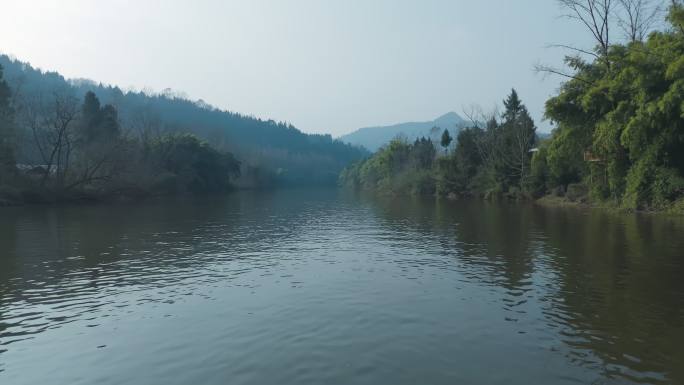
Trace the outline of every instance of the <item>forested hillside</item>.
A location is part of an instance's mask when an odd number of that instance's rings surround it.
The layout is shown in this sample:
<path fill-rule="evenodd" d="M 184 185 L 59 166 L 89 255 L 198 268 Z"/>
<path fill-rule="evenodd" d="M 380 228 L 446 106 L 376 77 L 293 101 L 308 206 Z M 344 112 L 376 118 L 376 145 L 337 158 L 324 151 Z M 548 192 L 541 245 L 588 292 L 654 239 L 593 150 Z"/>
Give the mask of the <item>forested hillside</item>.
<path fill-rule="evenodd" d="M 40 112 L 45 112 L 55 106 L 57 98 L 66 98 L 81 102 L 87 92 L 93 92 L 101 104 L 110 106 L 116 111 L 122 134 L 126 137 L 145 141 L 164 134 L 177 133 L 193 134 L 216 150 L 231 153 L 242 162 L 242 176 L 237 182 L 249 186 L 307 184 L 329 184 L 334 183 L 340 170 L 349 163 L 365 155 L 365 151 L 332 139 L 331 135 L 318 135 L 304 134 L 288 123 L 266 120 L 218 109 L 201 101 L 192 101 L 180 94 L 167 90 L 161 93 L 137 92 L 124 91 L 117 87 L 99 84 L 88 80 L 67 80 L 57 73 L 38 70 L 25 63 L 0 54 L 0 64 L 4 69 L 4 78 L 11 92 L 10 102 L 15 110 L 13 122 L 15 127 L 16 159 L 19 164 L 43 164 L 28 122 Z"/>

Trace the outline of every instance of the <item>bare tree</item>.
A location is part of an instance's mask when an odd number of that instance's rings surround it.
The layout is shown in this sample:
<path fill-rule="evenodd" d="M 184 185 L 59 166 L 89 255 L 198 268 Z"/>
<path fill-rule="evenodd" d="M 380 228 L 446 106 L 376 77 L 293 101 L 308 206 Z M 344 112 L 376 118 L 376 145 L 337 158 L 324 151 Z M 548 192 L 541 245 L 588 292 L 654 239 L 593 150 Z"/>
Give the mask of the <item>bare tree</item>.
<path fill-rule="evenodd" d="M 473 103 L 467 106 L 462 107 L 462 112 L 465 117 L 470 121 L 470 127 L 482 129 L 486 129 L 489 123 L 496 120 L 500 113 L 499 106 L 493 105 L 490 109 L 486 110 L 481 106 Z"/>
<path fill-rule="evenodd" d="M 56 171 L 58 186 L 62 187 L 70 165 L 71 157 L 74 147 L 74 137 L 73 126 L 78 114 L 78 100 L 73 96 L 55 94 L 53 118 L 51 122 L 54 134 L 54 146 L 57 150 L 56 165 Z"/>
<path fill-rule="evenodd" d="M 134 164 L 135 146 L 127 146 L 132 143 L 121 136 L 121 123 L 116 110 L 112 105 L 105 105 L 96 113 L 103 115 L 103 121 L 94 125 L 84 114 L 78 123 L 79 131 L 77 138 L 78 147 L 74 157 L 73 170 L 70 174 L 69 183 L 64 186 L 64 191 L 87 185 L 92 188 L 105 187 L 115 177 Z M 93 136 L 93 132 L 98 133 Z"/>
<path fill-rule="evenodd" d="M 612 0 L 558 0 L 560 4 L 567 11 L 564 16 L 580 21 L 591 33 L 598 45 L 599 51 L 602 56 L 607 55 L 610 44 L 610 27 L 614 4 Z"/>
<path fill-rule="evenodd" d="M 622 11 L 617 13 L 618 24 L 623 31 L 627 40 L 631 42 L 639 41 L 643 41 L 646 36 L 658 21 L 662 13 L 663 9 L 662 2 L 655 0 L 618 0 Z"/>
<path fill-rule="evenodd" d="M 496 106 L 492 110 L 485 112 L 481 106 L 473 104 L 466 108 L 463 108 L 462 112 L 471 123 L 471 128 L 481 130 L 482 134 L 477 136 L 475 143 L 478 153 L 484 164 L 488 166 L 493 165 L 499 154 L 497 152 L 499 136 L 499 126 L 496 117 L 500 115 Z"/>
<path fill-rule="evenodd" d="M 485 115 L 483 111 L 482 107 L 476 104 L 470 104 L 472 105 L 462 107 L 462 112 L 465 117 L 470 121 L 470 126 L 473 128 L 481 128 L 482 120 Z"/>
<path fill-rule="evenodd" d="M 565 57 L 566 64 L 573 72 L 541 63 L 534 66 L 535 72 L 549 75 L 557 75 L 591 85 L 591 81 L 577 75 L 579 68 L 585 65 L 587 56 L 591 56 L 593 60 L 602 60 L 610 68 L 610 61 L 607 55 L 611 44 L 611 22 L 614 17 L 615 6 L 613 2 L 621 0 L 557 0 L 564 11 L 563 16 L 579 21 L 590 32 L 597 44 L 595 50 L 579 48 L 574 46 L 561 44 L 553 44 L 548 47 L 567 49 L 575 52 Z"/>
<path fill-rule="evenodd" d="M 49 97 L 43 92 L 38 92 L 26 97 L 22 97 L 20 103 L 22 107 L 20 111 L 23 125 L 29 130 L 32 137 L 32 142 L 40 159 L 42 169 L 40 183 L 42 187 L 48 185 L 60 191 L 66 191 L 81 185 L 98 180 L 105 180 L 109 178 L 113 169 L 106 166 L 111 164 L 117 153 L 121 150 L 119 138 L 111 138 L 101 143 L 86 143 L 79 129 L 80 115 L 79 100 L 69 92 L 65 90 L 55 90 Z"/>
<path fill-rule="evenodd" d="M 132 115 L 128 120 L 128 124 L 134 131 L 144 146 L 148 146 L 151 141 L 161 139 L 163 124 L 160 115 L 149 106 L 145 106 L 135 110 Z"/>
<path fill-rule="evenodd" d="M 529 170 L 529 164 L 531 157 L 531 152 L 535 139 L 535 128 L 531 120 L 520 123 L 516 122 L 508 129 L 508 146 L 503 148 L 502 158 L 511 172 L 511 176 L 518 178 L 521 191 L 523 190 L 528 178 Z"/>
<path fill-rule="evenodd" d="M 70 190 L 83 185 L 99 182 L 108 182 L 127 164 L 125 157 L 128 155 L 120 140 L 116 138 L 110 142 L 91 144 L 84 148 L 78 152 L 79 157 L 75 166 L 68 184 L 64 185 L 64 190 Z"/>
<path fill-rule="evenodd" d="M 75 146 L 75 136 L 74 127 L 78 112 L 78 100 L 68 93 L 55 91 L 49 99 L 41 93 L 23 100 L 22 116 L 26 125 L 31 129 L 33 140 L 43 163 L 44 171 L 40 185 L 44 185 L 54 176 L 58 187 L 62 187 L 66 176 L 68 172 L 72 154 Z"/>
<path fill-rule="evenodd" d="M 591 86 L 593 83 L 589 80 L 575 74 L 569 73 L 565 70 L 552 66 L 539 63 L 534 66 L 533 68 L 536 73 L 544 74 L 544 76 L 549 75 L 556 75 L 564 77 L 569 79 L 573 79 Z M 572 57 L 566 57 L 566 64 L 570 60 L 578 61 L 582 59 L 577 56 Z M 577 71 L 577 67 L 570 67 L 576 71 Z"/>

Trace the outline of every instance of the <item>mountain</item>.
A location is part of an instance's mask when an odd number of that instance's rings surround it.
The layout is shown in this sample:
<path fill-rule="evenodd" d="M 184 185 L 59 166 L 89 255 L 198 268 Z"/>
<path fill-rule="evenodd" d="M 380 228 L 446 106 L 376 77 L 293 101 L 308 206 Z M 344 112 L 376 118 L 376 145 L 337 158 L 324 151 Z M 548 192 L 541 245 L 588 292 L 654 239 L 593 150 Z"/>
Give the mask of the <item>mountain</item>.
<path fill-rule="evenodd" d="M 344 135 L 337 139 L 355 146 L 362 146 L 371 151 L 375 151 L 395 138 L 399 136 L 403 136 L 412 141 L 419 137 L 430 137 L 438 141 L 443 129 L 448 129 L 454 138 L 460 129 L 469 123 L 455 112 L 449 112 L 432 121 L 420 122 L 413 122 L 401 123 L 389 126 L 368 127 L 359 129 L 349 134 Z M 432 132 L 433 127 L 438 127 L 440 130 Z"/>
<path fill-rule="evenodd" d="M 76 98 L 81 101 L 88 91 L 92 91 L 103 104 L 110 104 L 116 108 L 122 129 L 135 136 L 144 130 L 156 132 L 191 133 L 204 140 L 216 149 L 233 153 L 247 169 L 256 172 L 255 178 L 267 178 L 273 182 L 283 184 L 335 184 L 340 171 L 349 163 L 367 156 L 367 151 L 334 139 L 329 135 L 305 134 L 288 123 L 262 119 L 217 108 L 200 100 L 191 100 L 182 94 L 167 90 L 161 93 L 125 91 L 116 86 L 106 85 L 83 79 L 66 79 L 57 72 L 46 72 L 33 67 L 29 64 L 0 54 L 0 64 L 4 69 L 4 76 L 13 92 L 14 103 L 20 107 L 24 103 L 55 100 L 56 94 Z M 22 126 L 22 119 L 18 119 L 20 147 L 17 163 L 38 164 L 35 147 L 31 141 L 30 129 L 26 123 Z M 18 118 L 22 115 L 22 108 L 18 108 Z"/>

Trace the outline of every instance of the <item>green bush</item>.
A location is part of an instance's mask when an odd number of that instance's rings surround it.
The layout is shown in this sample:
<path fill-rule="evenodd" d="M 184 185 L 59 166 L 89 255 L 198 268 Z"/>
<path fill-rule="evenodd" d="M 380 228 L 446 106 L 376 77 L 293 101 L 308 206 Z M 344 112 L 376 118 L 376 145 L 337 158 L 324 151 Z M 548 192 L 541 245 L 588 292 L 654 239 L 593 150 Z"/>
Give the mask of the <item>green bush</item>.
<path fill-rule="evenodd" d="M 573 184 L 569 184 L 566 193 L 566 198 L 571 201 L 576 202 L 584 202 L 587 200 L 589 193 L 589 188 L 584 184 L 577 183 Z"/>
<path fill-rule="evenodd" d="M 669 168 L 659 168 L 655 176 L 655 180 L 653 183 L 653 189 L 652 204 L 654 208 L 663 208 L 669 206 L 670 202 L 674 202 L 684 195 L 684 178 L 675 169 Z"/>

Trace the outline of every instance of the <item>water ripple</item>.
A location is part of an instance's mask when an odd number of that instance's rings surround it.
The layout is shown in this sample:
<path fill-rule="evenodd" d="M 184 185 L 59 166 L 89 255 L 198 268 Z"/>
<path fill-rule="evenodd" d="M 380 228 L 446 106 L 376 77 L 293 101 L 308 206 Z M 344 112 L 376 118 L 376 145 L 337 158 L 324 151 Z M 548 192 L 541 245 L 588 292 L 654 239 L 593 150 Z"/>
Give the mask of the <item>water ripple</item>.
<path fill-rule="evenodd" d="M 17 209 L 0 218 L 1 253 L 0 264 L 0 381 L 16 384 L 140 383 L 180 384 L 230 382 L 236 384 L 275 383 L 289 384 L 348 383 L 449 383 L 526 384 L 531 383 L 662 384 L 684 382 L 683 362 L 684 312 L 683 261 L 674 234 L 681 234 L 684 224 L 548 210 L 517 206 L 379 200 L 328 192 L 286 192 L 270 195 L 238 194 L 225 199 L 145 204 L 132 210 L 104 207 L 77 207 L 50 209 Z"/>

